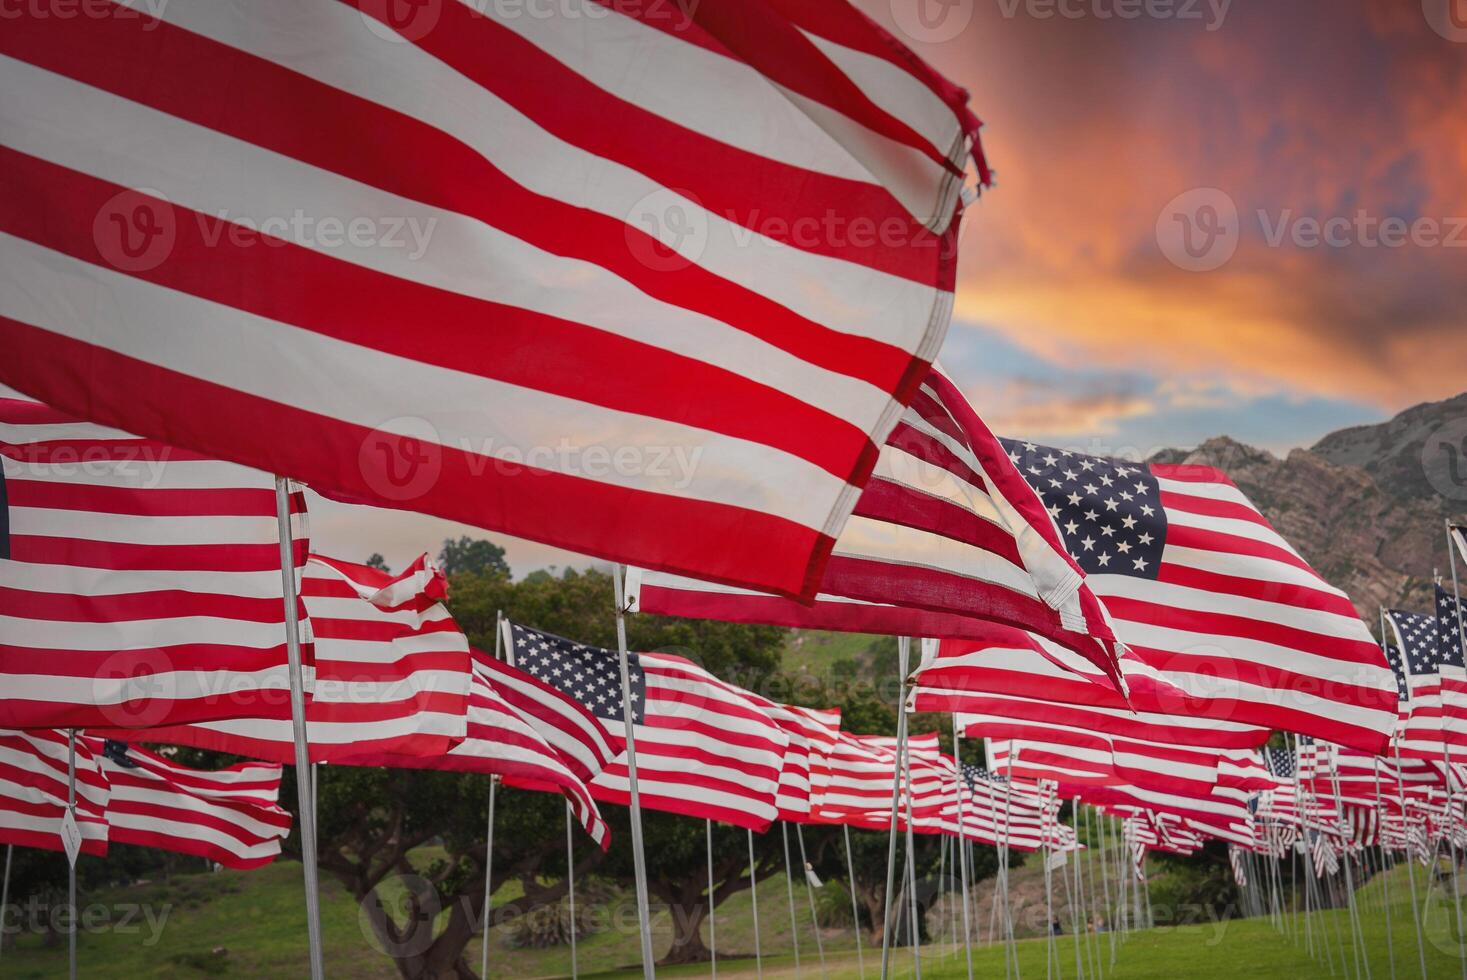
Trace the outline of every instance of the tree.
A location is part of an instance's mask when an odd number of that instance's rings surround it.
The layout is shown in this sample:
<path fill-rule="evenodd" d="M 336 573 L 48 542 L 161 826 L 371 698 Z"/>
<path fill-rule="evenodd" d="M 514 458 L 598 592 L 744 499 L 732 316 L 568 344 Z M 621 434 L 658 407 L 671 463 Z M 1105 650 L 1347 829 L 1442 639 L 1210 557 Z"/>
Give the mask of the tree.
<path fill-rule="evenodd" d="M 366 566 L 390 574 L 392 570 L 382 554 L 374 552 L 365 563 Z"/>
<path fill-rule="evenodd" d="M 464 574 L 479 575 L 498 574 L 508 578 L 510 571 L 503 548 L 485 539 L 474 539 L 462 535 L 457 541 L 445 539 L 437 561 L 440 568 L 449 576 Z"/>
<path fill-rule="evenodd" d="M 431 771 L 323 766 L 319 795 L 319 858 L 321 869 L 339 879 L 357 900 L 380 950 L 391 956 L 404 980 L 473 976 L 463 952 L 482 924 L 488 780 L 484 776 Z M 464 540 L 444 543 L 451 577 L 450 610 L 474 646 L 493 650 L 497 612 L 524 624 L 615 649 L 612 579 L 604 571 L 570 571 L 513 582 L 497 545 Z M 511 880 L 522 886 L 523 898 L 494 907 L 496 924 L 562 898 L 566 889 L 564 803 L 560 795 L 497 789 L 493 885 L 496 893 Z M 751 687 L 768 686 L 779 668 L 784 629 L 640 616 L 628 619 L 629 641 L 634 649 L 679 652 L 719 675 Z M 687 911 L 670 957 L 699 958 L 702 945 L 696 930 L 706 916 L 706 856 L 702 825 L 686 818 L 644 812 L 648 855 L 654 871 L 653 894 L 672 908 Z M 628 886 L 632 883 L 628 815 L 624 807 L 602 807 L 613 834 L 609 855 L 588 844 L 576 848 L 576 875 L 605 874 Z M 744 831 L 716 827 L 718 865 L 714 904 L 748 885 Z M 762 850 L 755 872 L 763 877 L 781 867 Z M 288 769 L 281 804 L 294 809 L 296 792 Z M 297 832 L 286 844 L 288 852 L 300 854 Z"/>

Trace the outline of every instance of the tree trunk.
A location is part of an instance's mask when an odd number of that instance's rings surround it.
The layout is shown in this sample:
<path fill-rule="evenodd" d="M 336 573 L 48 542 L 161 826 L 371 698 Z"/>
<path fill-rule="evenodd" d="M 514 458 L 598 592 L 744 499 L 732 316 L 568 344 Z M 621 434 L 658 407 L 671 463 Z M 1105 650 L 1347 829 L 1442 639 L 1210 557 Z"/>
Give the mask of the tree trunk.
<path fill-rule="evenodd" d="M 707 962 L 711 959 L 711 954 L 701 937 L 701 925 L 707 914 L 707 903 L 701 900 L 691 903 L 670 906 L 671 918 L 674 928 L 674 936 L 668 953 L 658 964 L 667 965 Z"/>

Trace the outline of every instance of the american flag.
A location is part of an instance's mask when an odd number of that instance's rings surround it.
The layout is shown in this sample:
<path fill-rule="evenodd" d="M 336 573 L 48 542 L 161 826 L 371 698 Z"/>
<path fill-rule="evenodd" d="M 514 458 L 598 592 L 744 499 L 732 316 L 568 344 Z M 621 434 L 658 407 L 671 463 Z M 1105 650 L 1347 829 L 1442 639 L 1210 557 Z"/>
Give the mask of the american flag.
<path fill-rule="evenodd" d="M 1435 607 L 1439 657 L 1437 670 L 1440 680 L 1443 724 L 1448 740 L 1454 745 L 1467 745 L 1467 669 L 1464 665 L 1463 648 L 1463 622 L 1460 600 L 1438 584 L 1435 595 Z"/>
<path fill-rule="evenodd" d="M 52 404 L 184 447 L 290 475 L 345 499 L 437 514 L 591 554 L 789 594 L 809 594 L 884 438 L 942 344 L 953 301 L 963 169 L 978 130 L 965 96 L 853 7 L 702 1 L 669 25 L 663 5 L 587 5 L 570 16 L 527 17 L 486 4 L 250 2 L 166 5 L 135 16 L 62 21 L 30 6 L 8 19 L 1 43 L 6 189 L 0 211 L 0 378 Z"/>
<path fill-rule="evenodd" d="M 203 857 L 229 868 L 248 869 L 267 865 L 279 855 L 282 840 L 289 835 L 292 816 L 277 804 L 282 770 L 278 764 L 244 763 L 215 771 L 195 770 L 152 752 L 121 742 L 87 737 L 111 789 L 106 814 L 111 841 L 143 846 Z"/>
<path fill-rule="evenodd" d="M 776 802 L 788 738 L 779 726 L 736 688 L 726 684 L 685 658 L 663 653 L 629 653 L 633 722 L 640 801 L 644 808 L 714 820 L 762 831 L 778 814 Z M 612 731 L 624 730 L 618 653 L 505 621 L 510 663 L 583 704 Z M 593 796 L 600 801 L 625 805 L 631 801 L 625 750 L 591 784 Z"/>
<path fill-rule="evenodd" d="M 962 784 L 962 835 L 971 839 L 1024 851 L 1033 851 L 1046 846 L 1055 849 L 1067 849 L 1074 831 L 1056 820 L 1059 802 L 1053 793 L 1045 793 L 1032 783 L 997 776 L 980 767 L 964 764 L 961 768 Z M 958 804 L 954 801 L 944 809 L 944 832 L 958 834 Z"/>
<path fill-rule="evenodd" d="M 583 764 L 572 755 L 564 754 L 544 735 L 543 708 L 531 713 L 523 712 L 506 698 L 500 685 L 506 674 L 495 669 L 493 658 L 475 649 L 471 694 L 468 709 L 466 737 L 445 753 L 435 756 L 396 755 L 389 753 L 364 754 L 344 760 L 346 764 L 480 773 L 500 777 L 505 784 L 528 790 L 560 793 L 566 798 L 577 821 L 603 850 L 610 845 L 610 834 L 587 784 L 576 772 Z"/>
<path fill-rule="evenodd" d="M 625 740 L 614 731 L 622 726 L 606 724 L 581 703 L 557 688 L 507 663 L 475 650 L 475 669 L 486 677 L 496 694 L 532 726 L 560 755 L 567 766 L 579 779 L 588 784 L 625 750 Z"/>
<path fill-rule="evenodd" d="M 1401 610 L 1386 610 L 1386 617 L 1404 657 L 1406 680 L 1410 690 L 1409 712 L 1399 732 L 1398 747 L 1401 756 L 1441 763 L 1444 757 L 1444 740 L 1455 740 L 1455 731 L 1444 723 L 1444 694 L 1441 668 L 1443 660 L 1442 635 L 1436 615 L 1405 612 Z"/>
<path fill-rule="evenodd" d="M 0 613 L 0 725 L 15 728 L 138 728 L 233 717 L 289 718 L 283 593 L 273 477 L 75 419 L 33 401 L 13 398 L 0 388 Z M 308 553 L 303 493 L 291 493 L 297 573 Z M 7 365 L 26 359 L 11 353 Z"/>
<path fill-rule="evenodd" d="M 1344 594 L 1321 579 L 1221 471 L 1205 466 L 1130 463 L 1016 441 L 1006 441 L 1016 465 L 1044 499 L 1092 588 L 1110 613 L 1118 639 L 1170 683 L 1190 694 L 1183 708 L 1152 704 L 1144 688 L 1130 692 L 1138 709 L 1182 713 L 1310 734 L 1373 751 L 1383 751 L 1396 721 L 1395 690 L 1383 655 Z"/>
<path fill-rule="evenodd" d="M 943 640 L 940 644 L 924 641 L 922 662 L 913 678 L 913 710 L 978 715 L 1037 725 L 1050 724 L 1102 734 L 1158 742 L 1240 749 L 1262 744 L 1269 736 L 1268 730 L 1227 721 L 1133 709 L 1122 695 L 1102 683 L 1103 677 L 1052 642 L 1023 631 L 996 626 L 987 641 Z M 1132 657 L 1121 658 L 1122 675 L 1132 687 L 1156 673 Z"/>
<path fill-rule="evenodd" d="M 68 759 L 68 733 L 57 730 L 25 731 L 0 731 L 0 843 L 58 851 L 64 850 L 61 828 L 69 800 Z M 107 809 L 110 787 L 86 739 L 76 739 L 76 822 L 81 838 L 81 853 L 106 856 L 108 840 Z"/>
<path fill-rule="evenodd" d="M 950 379 L 935 368 L 882 448 L 876 470 L 837 540 L 813 605 L 665 574 L 632 570 L 627 591 L 637 611 L 697 618 L 900 635 L 982 638 L 994 622 L 1021 627 L 1075 651 L 1107 677 L 1115 675 L 1112 629 L 1037 496 L 1015 469 L 1004 450 Z"/>
<path fill-rule="evenodd" d="M 315 687 L 305 715 L 311 761 L 334 763 L 370 753 L 433 756 L 445 753 L 464 738 L 471 681 L 469 643 L 440 600 L 446 597 L 446 579 L 425 554 L 398 575 L 333 558 L 312 554 L 304 570 L 301 593 L 315 642 Z M 295 763 L 293 729 L 289 719 L 239 718 L 181 726 L 160 726 L 132 736 L 137 740 L 199 747 L 286 764 Z"/>

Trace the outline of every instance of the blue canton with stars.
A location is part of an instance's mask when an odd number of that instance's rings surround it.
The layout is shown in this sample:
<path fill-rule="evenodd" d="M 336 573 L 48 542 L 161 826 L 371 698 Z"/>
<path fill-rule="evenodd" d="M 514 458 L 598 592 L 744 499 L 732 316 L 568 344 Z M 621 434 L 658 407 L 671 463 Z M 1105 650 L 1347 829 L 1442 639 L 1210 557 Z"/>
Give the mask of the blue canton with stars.
<path fill-rule="evenodd" d="M 1464 663 L 1462 651 L 1460 605 L 1450 593 L 1438 585 L 1436 589 L 1436 613 L 1438 636 L 1438 648 L 1441 664 L 1463 669 Z"/>
<path fill-rule="evenodd" d="M 509 623 L 512 645 L 512 664 L 577 701 L 599 718 L 623 723 L 619 658 L 616 652 L 580 643 L 551 634 Z M 645 724 L 646 681 L 638 655 L 629 652 L 629 674 L 634 724 Z"/>
<path fill-rule="evenodd" d="M 1386 613 L 1393 624 L 1404 646 L 1406 666 L 1414 678 L 1436 674 L 1438 670 L 1439 655 L 1438 648 L 1438 632 L 1435 616 L 1391 610 Z"/>
<path fill-rule="evenodd" d="M 1296 756 L 1294 751 L 1288 748 L 1265 748 L 1263 752 L 1265 764 L 1271 773 L 1276 777 L 1283 779 L 1293 779 L 1296 769 Z"/>
<path fill-rule="evenodd" d="M 109 739 L 104 741 L 104 753 L 112 761 L 118 765 L 127 768 L 137 768 L 138 764 L 128 754 L 129 747 L 127 743 Z"/>
<path fill-rule="evenodd" d="M 1007 778 L 995 774 L 983 767 L 964 763 L 961 768 L 965 780 L 971 790 L 976 792 L 982 784 L 994 781 L 1005 782 Z"/>
<path fill-rule="evenodd" d="M 1385 649 L 1386 658 L 1396 679 L 1399 701 L 1404 702 L 1409 700 L 1409 684 L 1402 663 L 1400 649 L 1395 645 L 1387 642 Z"/>
<path fill-rule="evenodd" d="M 1024 479 L 1034 488 L 1060 528 L 1068 550 L 1086 574 L 1118 574 L 1156 580 L 1166 539 L 1167 517 L 1161 504 L 1158 482 L 1147 467 L 1118 460 L 1066 451 L 1004 438 L 1001 442 Z"/>

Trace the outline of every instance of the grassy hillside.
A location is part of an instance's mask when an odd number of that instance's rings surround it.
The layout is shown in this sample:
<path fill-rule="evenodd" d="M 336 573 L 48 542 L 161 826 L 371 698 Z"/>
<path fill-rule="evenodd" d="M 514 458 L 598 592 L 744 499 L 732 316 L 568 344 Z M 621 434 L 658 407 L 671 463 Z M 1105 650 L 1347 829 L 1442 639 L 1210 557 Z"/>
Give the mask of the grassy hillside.
<path fill-rule="evenodd" d="M 80 945 L 80 975 L 100 979 L 295 976 L 305 975 L 303 916 L 298 864 L 285 863 L 255 872 L 176 876 L 171 882 L 135 886 L 90 896 L 92 908 L 106 911 L 113 925 L 82 934 Z M 1124 978 L 1291 977 L 1354 973 L 1341 962 L 1341 941 L 1350 941 L 1345 912 L 1316 913 L 1309 928 L 1318 955 L 1307 954 L 1303 917 L 1280 932 L 1268 919 L 1215 922 L 1118 934 L 1113 968 L 1110 934 L 1082 936 L 1086 973 Z M 359 927 L 356 907 L 336 885 L 322 888 L 329 975 L 334 978 L 389 978 L 397 974 Z M 580 974 L 637 977 L 635 915 L 624 899 L 615 899 L 603 920 L 609 927 L 579 943 Z M 795 977 L 786 881 L 774 878 L 758 889 L 765 977 Z M 729 900 L 718 913 L 719 976 L 754 978 L 752 908 L 748 892 Z M 569 949 L 512 950 L 506 928 L 495 928 L 491 973 L 498 977 L 568 976 Z M 8 937 L 0 963 L 0 976 L 49 979 L 66 975 L 65 944 L 46 947 L 39 936 Z M 1389 879 L 1396 975 L 1420 975 L 1404 868 Z M 1360 891 L 1361 913 L 1374 976 L 1387 977 L 1385 879 L 1378 878 Z M 1458 962 L 1451 957 L 1451 913 L 1438 887 L 1426 921 L 1428 976 L 1459 977 Z M 862 976 L 849 930 L 824 931 L 825 974 L 839 979 Z M 935 942 L 923 948 L 923 977 L 966 977 L 961 951 L 950 943 Z M 800 930 L 802 975 L 821 975 L 802 883 L 796 882 L 796 915 Z M 1037 977 L 1045 972 L 1046 943 L 1032 938 L 1017 944 L 1023 974 Z M 1001 947 L 982 945 L 974 950 L 974 975 L 992 977 L 1004 971 Z M 1056 939 L 1062 975 L 1074 977 L 1075 937 L 1066 934 Z M 913 974 L 912 950 L 900 948 L 893 953 L 897 976 Z M 118 929 L 131 906 L 151 908 L 151 916 Z M 668 976 L 708 976 L 707 965 L 658 972 Z M 880 950 L 864 949 L 865 975 L 876 976 Z M 666 912 L 658 915 L 657 948 L 667 947 Z M 989 924 L 980 916 L 974 927 L 985 940 Z M 1016 869 L 1016 878 L 1036 875 L 1038 868 Z M 478 945 L 470 949 L 470 962 L 478 965 Z M 103 911 L 93 911 L 92 922 L 101 923 Z M 1425 875 L 1417 874 L 1418 890 L 1424 890 Z"/>

